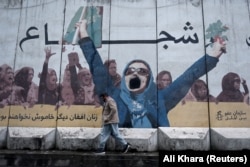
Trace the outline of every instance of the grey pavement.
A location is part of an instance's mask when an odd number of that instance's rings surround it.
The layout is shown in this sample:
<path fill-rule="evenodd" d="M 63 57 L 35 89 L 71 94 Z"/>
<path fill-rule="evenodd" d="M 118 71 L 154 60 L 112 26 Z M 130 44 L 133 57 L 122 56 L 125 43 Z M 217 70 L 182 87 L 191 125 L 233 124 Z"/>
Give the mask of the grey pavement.
<path fill-rule="evenodd" d="M 159 156 L 158 152 L 135 152 L 131 151 L 125 154 L 120 152 L 108 152 L 104 155 L 97 155 L 93 152 L 89 151 L 66 151 L 52 150 L 48 151 L 14 150 L 0 150 L 0 167 L 46 167 L 105 167 L 132 167 L 130 166 L 137 167 L 153 167 L 158 166 L 158 160 Z"/>

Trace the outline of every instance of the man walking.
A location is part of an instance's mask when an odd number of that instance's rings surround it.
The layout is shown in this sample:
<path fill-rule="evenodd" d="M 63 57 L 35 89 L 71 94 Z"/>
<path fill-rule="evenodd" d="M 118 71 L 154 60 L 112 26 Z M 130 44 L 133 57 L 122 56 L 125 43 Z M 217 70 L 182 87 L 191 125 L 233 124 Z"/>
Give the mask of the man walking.
<path fill-rule="evenodd" d="M 100 142 L 97 151 L 94 153 L 99 154 L 105 154 L 105 145 L 110 135 L 116 139 L 119 143 L 123 145 L 123 153 L 125 153 L 129 150 L 130 146 L 130 144 L 126 142 L 124 138 L 120 135 L 118 126 L 119 120 L 118 114 L 117 107 L 115 100 L 112 98 L 106 93 L 102 93 L 100 96 L 104 103 L 103 104 L 103 109 L 102 116 L 103 126 L 101 132 Z"/>

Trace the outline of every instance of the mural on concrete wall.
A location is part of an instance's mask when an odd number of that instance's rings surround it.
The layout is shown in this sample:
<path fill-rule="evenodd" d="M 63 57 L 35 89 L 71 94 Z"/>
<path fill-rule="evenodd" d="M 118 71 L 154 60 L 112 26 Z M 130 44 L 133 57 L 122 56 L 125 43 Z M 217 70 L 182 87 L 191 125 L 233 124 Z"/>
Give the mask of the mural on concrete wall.
<path fill-rule="evenodd" d="M 249 120 L 249 92 L 248 94 L 249 78 L 248 70 L 249 64 L 249 59 L 247 55 L 249 51 L 249 47 L 246 42 L 249 36 L 249 32 L 242 29 L 249 26 L 249 21 L 241 18 L 247 15 L 249 6 L 245 4 L 245 2 L 238 3 L 235 1 L 227 2 L 229 1 L 222 1 L 211 4 L 207 1 L 204 1 L 204 13 L 208 13 L 204 19 L 205 27 L 214 29 L 214 31 L 210 31 L 212 35 L 212 33 L 216 33 L 216 31 L 221 31 L 224 36 L 228 39 L 227 44 L 227 51 L 226 55 L 220 61 L 220 70 L 217 72 L 213 72 L 208 74 L 208 82 L 210 93 L 216 96 L 218 104 L 210 103 L 210 125 L 213 127 L 249 127 L 248 118 Z M 236 9 L 231 13 L 229 12 L 232 7 Z M 210 12 L 212 9 L 217 12 L 213 13 Z M 229 30 L 223 31 L 227 26 Z M 215 6 L 222 5 L 222 8 Z M 221 23 L 216 21 L 214 20 L 220 20 Z M 240 11 L 235 8 L 242 9 Z M 219 86 L 214 86 L 216 84 Z M 225 25 L 226 27 L 222 27 Z M 230 8 L 225 7 L 227 6 Z"/>
<path fill-rule="evenodd" d="M 0 27 L 1 31 L 3 32 L 3 30 L 8 30 L 8 33 L 2 33 L 1 32 L 1 43 L 0 48 L 2 52 L 0 58 L 1 56 L 0 75 L 1 79 L 0 86 L 0 127 L 6 127 L 8 126 L 8 122 L 10 106 L 5 106 L 7 100 L 9 95 L 13 92 L 11 86 L 14 80 L 14 69 L 15 49 L 16 37 L 18 33 L 18 26 L 15 26 L 9 27 L 9 25 L 15 25 L 20 19 L 20 10 L 12 10 L 12 8 L 5 7 L 8 6 L 15 6 L 20 9 L 20 3 L 7 1 L 5 3 L 1 3 L 1 16 L 1 20 L 6 20 L 5 24 L 1 24 Z M 2 41 L 4 38 L 6 40 Z"/>
<path fill-rule="evenodd" d="M 103 6 L 83 6 L 79 7 L 75 6 L 79 9 L 73 14 L 68 14 L 70 22 L 64 26 L 68 28 L 64 34 L 62 42 L 64 49 L 63 56 L 66 63 L 64 67 L 62 65 L 61 70 L 63 74 L 62 81 L 62 88 L 61 92 L 62 96 L 62 100 L 66 107 L 61 106 L 58 112 L 59 118 L 63 118 L 58 120 L 58 126 L 100 126 L 101 118 L 101 106 L 98 95 L 95 91 L 96 85 L 93 80 L 93 77 L 89 69 L 81 60 L 83 57 L 76 48 L 78 48 L 78 42 L 80 38 L 78 36 L 79 32 L 79 28 L 76 28 L 76 24 L 83 20 L 83 19 L 87 21 L 88 28 L 87 30 L 89 35 L 94 42 L 96 48 L 102 48 L 102 30 L 103 10 Z M 85 122 L 89 122 L 92 124 L 89 125 Z M 74 111 L 72 115 L 72 111 Z"/>
<path fill-rule="evenodd" d="M 249 127 L 249 97 L 248 84 L 250 77 L 247 72 L 249 64 L 247 53 L 250 45 L 248 33 L 240 27 L 248 27 L 250 22 L 246 19 L 239 27 L 234 20 L 243 19 L 248 13 L 246 2 L 226 1 L 213 2 L 207 1 L 190 1 L 186 0 L 176 1 L 168 0 L 152 1 L 129 1 L 125 0 L 111 1 L 83 1 L 79 0 L 69 1 L 53 1 L 33 2 L 25 0 L 18 1 L 2 2 L 1 18 L 10 24 L 0 25 L 1 29 L 6 29 L 6 33 L 1 35 L 2 42 L 1 47 L 4 51 L 0 55 L 3 60 L 1 64 L 0 97 L 0 104 L 1 110 L 0 121 L 2 126 L 33 127 L 101 127 L 101 120 L 102 104 L 98 96 L 101 92 L 108 92 L 118 103 L 120 127 L 139 128 L 155 128 L 160 126 L 193 127 L 206 127 L 210 126 L 223 127 L 227 126 L 236 127 Z M 82 41 L 79 46 L 79 28 L 76 23 L 86 21 L 88 33 L 91 41 Z M 219 60 L 205 54 L 226 42 L 227 46 Z M 243 9 L 241 11 L 235 10 L 229 12 L 229 8 L 224 7 L 223 2 L 232 7 L 236 4 Z M 11 40 L 7 40 L 6 34 L 8 34 Z M 5 53 L 11 53 L 7 58 Z"/>

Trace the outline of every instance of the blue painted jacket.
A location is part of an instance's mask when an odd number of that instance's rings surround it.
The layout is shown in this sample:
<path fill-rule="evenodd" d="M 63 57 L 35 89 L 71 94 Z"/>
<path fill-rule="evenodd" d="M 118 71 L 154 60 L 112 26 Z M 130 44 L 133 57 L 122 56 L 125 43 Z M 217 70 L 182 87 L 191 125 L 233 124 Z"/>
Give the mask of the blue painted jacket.
<path fill-rule="evenodd" d="M 80 49 L 81 48 L 87 62 L 88 62 L 91 73 L 92 73 L 94 82 L 96 86 L 95 90 L 97 94 L 101 93 L 106 92 L 116 101 L 119 113 L 119 127 L 134 128 L 148 128 L 165 127 L 169 127 L 169 121 L 167 115 L 169 111 L 177 105 L 186 94 L 191 86 L 192 86 L 193 82 L 202 76 L 215 67 L 219 60 L 218 58 L 212 57 L 208 55 L 205 55 L 198 60 L 192 65 L 181 75 L 168 87 L 161 90 L 157 90 L 156 84 L 154 83 L 151 68 L 150 71 L 151 75 L 150 76 L 148 85 L 146 89 L 140 94 L 135 95 L 129 92 L 126 86 L 124 76 L 128 66 L 124 70 L 122 77 L 120 88 L 115 87 L 112 82 L 112 79 L 104 65 L 100 56 L 93 43 L 89 37 L 87 37 L 79 40 Z"/>

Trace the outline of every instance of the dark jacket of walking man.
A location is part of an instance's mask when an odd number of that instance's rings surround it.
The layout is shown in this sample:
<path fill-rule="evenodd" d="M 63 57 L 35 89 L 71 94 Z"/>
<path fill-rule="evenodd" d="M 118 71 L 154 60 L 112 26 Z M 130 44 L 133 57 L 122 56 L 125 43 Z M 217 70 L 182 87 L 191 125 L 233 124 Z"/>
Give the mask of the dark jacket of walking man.
<path fill-rule="evenodd" d="M 103 125 L 101 131 L 100 138 L 100 142 L 98 148 L 96 152 L 98 154 L 105 154 L 105 146 L 108 139 L 110 135 L 116 139 L 123 147 L 123 153 L 125 153 L 129 150 L 130 146 L 121 135 L 119 132 L 119 130 L 118 126 L 119 120 L 117 108 L 117 105 L 114 99 L 110 97 L 107 93 L 103 93 L 100 95 L 100 99 L 102 99 L 104 103 L 103 104 L 102 119 L 102 123 Z"/>

